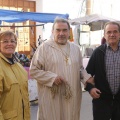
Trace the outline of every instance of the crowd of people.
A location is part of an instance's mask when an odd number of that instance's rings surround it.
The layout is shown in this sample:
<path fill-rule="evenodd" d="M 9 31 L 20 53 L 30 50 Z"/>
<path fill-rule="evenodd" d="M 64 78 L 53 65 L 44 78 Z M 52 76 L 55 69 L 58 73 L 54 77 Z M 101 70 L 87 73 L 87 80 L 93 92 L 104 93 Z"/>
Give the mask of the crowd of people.
<path fill-rule="evenodd" d="M 15 55 L 19 60 L 22 65 L 22 66 L 26 67 L 30 67 L 30 61 L 31 61 L 25 54 L 21 54 L 17 52 L 14 53 Z"/>
<path fill-rule="evenodd" d="M 0 120 L 8 120 L 6 119 L 15 120 L 30 120 L 30 107 L 29 103 L 28 82 L 28 76 L 26 71 L 23 66 L 30 66 L 30 73 L 31 77 L 37 81 L 38 91 L 38 111 L 37 120 L 80 120 L 80 114 L 82 94 L 81 81 L 84 85 L 86 91 L 87 90 L 93 99 L 92 103 L 93 107 L 93 120 L 120 120 L 120 57 L 120 25 L 116 22 L 109 22 L 105 24 L 104 29 L 104 36 L 105 42 L 94 50 L 87 65 L 86 70 L 83 68 L 82 57 L 81 52 L 79 46 L 73 43 L 68 40 L 70 35 L 70 26 L 69 22 L 65 19 L 61 18 L 56 18 L 53 24 L 52 31 L 52 36 L 50 40 L 45 41 L 40 45 L 38 47 L 33 56 L 32 60 L 30 60 L 23 54 L 16 53 L 15 49 L 17 45 L 17 37 L 13 32 L 9 31 L 4 31 L 0 33 Z"/>

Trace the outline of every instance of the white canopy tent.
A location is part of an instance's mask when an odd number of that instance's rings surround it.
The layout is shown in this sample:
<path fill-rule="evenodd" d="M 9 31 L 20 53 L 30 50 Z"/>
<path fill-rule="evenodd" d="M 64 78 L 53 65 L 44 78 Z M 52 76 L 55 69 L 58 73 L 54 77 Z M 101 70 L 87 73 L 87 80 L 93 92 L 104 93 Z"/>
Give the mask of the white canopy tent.
<path fill-rule="evenodd" d="M 83 52 L 83 55 L 86 48 L 87 47 L 91 47 L 91 41 L 96 39 L 94 38 L 96 37 L 92 38 L 91 33 L 93 34 L 94 31 L 98 32 L 97 31 L 101 32 L 100 33 L 99 36 L 96 38 L 99 40 L 101 39 L 103 35 L 102 31 L 104 27 L 105 23 L 111 21 L 115 21 L 119 23 L 120 23 L 120 21 L 112 18 L 107 17 L 102 15 L 96 14 L 92 14 L 90 15 L 86 15 L 86 16 L 73 19 L 69 20 L 69 22 L 70 24 L 75 26 L 74 39 L 75 37 L 74 41 L 80 45 Z M 86 36 L 89 36 L 87 40 L 87 38 L 83 38 L 84 39 L 80 39 L 80 35 L 81 37 L 82 38 L 82 37 L 84 33 L 84 37 L 85 37 L 85 33 L 86 34 Z M 83 29 L 85 25 L 88 25 L 87 29 Z M 94 44 L 97 45 L 95 41 L 94 40 Z M 80 26 L 82 25 L 82 29 L 79 28 L 81 28 Z M 84 43 L 81 42 L 84 41 Z M 101 35 L 101 38 L 98 37 L 100 37 Z M 99 31 L 100 29 L 101 31 Z M 86 33 L 86 31 L 87 33 L 87 35 Z"/>
<path fill-rule="evenodd" d="M 120 21 L 112 18 L 107 17 L 102 15 L 96 14 L 92 14 L 90 15 L 86 15 L 86 16 L 73 19 L 69 20 L 70 24 L 73 25 L 89 25 L 90 29 L 90 31 L 102 30 L 104 26 L 105 23 L 111 21 L 115 21 L 120 23 Z"/>

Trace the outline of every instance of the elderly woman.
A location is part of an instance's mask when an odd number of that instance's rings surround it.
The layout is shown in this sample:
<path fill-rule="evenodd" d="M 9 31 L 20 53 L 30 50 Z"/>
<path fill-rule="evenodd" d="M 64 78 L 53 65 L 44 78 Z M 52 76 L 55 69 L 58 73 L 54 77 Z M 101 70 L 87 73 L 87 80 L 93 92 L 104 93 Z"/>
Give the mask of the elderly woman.
<path fill-rule="evenodd" d="M 9 31 L 5 31 L 0 33 L 0 120 L 30 120 L 30 109 L 29 102 L 28 89 L 28 85 L 27 80 L 28 80 L 27 76 L 28 76 L 26 71 L 25 70 L 14 55 L 15 50 L 17 45 L 17 38 L 15 34 L 13 32 Z"/>

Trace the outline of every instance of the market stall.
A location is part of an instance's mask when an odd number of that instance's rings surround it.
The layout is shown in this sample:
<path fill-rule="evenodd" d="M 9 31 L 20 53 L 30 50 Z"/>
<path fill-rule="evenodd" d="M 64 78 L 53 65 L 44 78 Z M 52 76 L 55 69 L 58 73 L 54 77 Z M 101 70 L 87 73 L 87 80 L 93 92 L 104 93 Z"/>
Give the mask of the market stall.
<path fill-rule="evenodd" d="M 1 28 L 5 28 L 9 27 L 14 29 L 17 36 L 20 37 L 18 41 L 18 46 L 21 50 L 24 47 L 24 49 L 28 49 L 28 43 L 30 46 L 30 41 L 33 39 L 33 35 L 31 38 L 32 38 L 32 39 L 28 39 L 31 37 L 25 37 L 28 35 L 26 34 L 31 34 L 31 35 L 36 31 L 33 31 L 33 27 L 38 26 L 44 26 L 44 24 L 49 23 L 53 23 L 55 18 L 58 17 L 59 17 L 63 18 L 68 19 L 69 15 L 67 14 L 51 13 L 46 13 L 32 12 L 18 11 L 10 10 L 0 9 L 0 25 L 1 23 L 0 27 L 1 27 L 0 30 L 2 30 Z M 37 85 L 36 80 L 30 78 L 29 73 L 29 67 L 24 67 L 28 73 L 28 79 L 29 77 L 28 81 L 29 95 L 29 100 L 32 101 L 37 100 L 37 94 L 38 96 L 37 89 Z M 24 24 L 22 25 L 20 24 L 21 25 L 16 25 L 17 22 L 18 23 L 24 22 L 25 24 L 25 20 L 26 21 L 38 22 L 39 24 L 28 25 Z M 30 31 L 29 29 L 27 33 L 24 32 L 28 30 L 26 29 L 23 32 L 21 28 L 25 28 L 29 27 L 30 27 Z M 16 24 L 9 25 L 8 24 L 6 25 L 4 24 L 3 26 L 2 22 L 11 23 L 15 23 Z M 17 32 L 19 32 L 18 29 L 16 31 L 15 28 L 20 28 L 20 33 Z M 23 43 L 24 46 L 22 46 Z M 22 38 L 23 37 L 25 38 Z"/>

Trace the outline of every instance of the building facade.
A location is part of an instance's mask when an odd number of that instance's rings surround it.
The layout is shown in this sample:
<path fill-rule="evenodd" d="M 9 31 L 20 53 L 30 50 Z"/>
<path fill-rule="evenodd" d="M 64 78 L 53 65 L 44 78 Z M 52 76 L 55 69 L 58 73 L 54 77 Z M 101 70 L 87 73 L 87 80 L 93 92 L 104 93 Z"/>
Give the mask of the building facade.
<path fill-rule="evenodd" d="M 10 29 L 17 35 L 18 39 L 18 45 L 16 51 L 20 53 L 23 53 L 30 56 L 32 53 L 32 49 L 33 49 L 32 47 L 36 46 L 36 42 L 39 35 L 39 34 L 37 35 L 38 32 L 37 31 L 40 31 L 40 27 L 39 30 L 38 29 L 35 25 L 37 23 L 30 21 L 24 21 L 26 22 L 16 23 L 10 23 L 2 22 L 2 26 L 0 27 L 0 31 L 8 30 Z M 13 10 L 17 11 L 34 12 L 39 11 L 42 9 L 37 10 L 38 8 L 38 6 L 40 6 L 40 2 L 37 2 L 34 0 L 28 0 L 30 1 L 26 0 L 0 0 L 0 9 Z M 36 2 L 37 4 L 37 8 L 36 6 Z M 29 26 L 33 26 L 32 27 L 28 27 Z M 28 26 L 26 27 L 24 26 Z M 39 5 L 38 4 L 39 3 Z"/>

